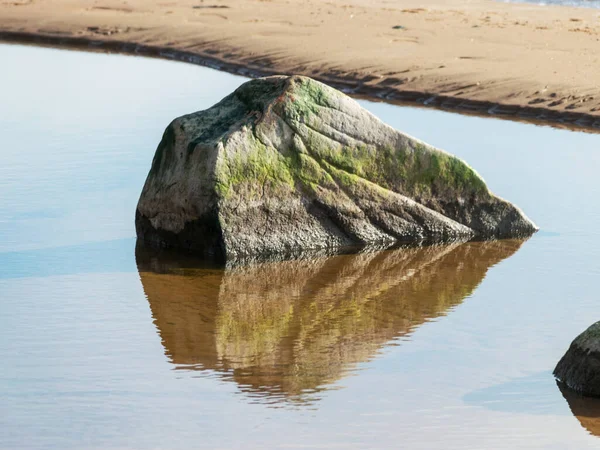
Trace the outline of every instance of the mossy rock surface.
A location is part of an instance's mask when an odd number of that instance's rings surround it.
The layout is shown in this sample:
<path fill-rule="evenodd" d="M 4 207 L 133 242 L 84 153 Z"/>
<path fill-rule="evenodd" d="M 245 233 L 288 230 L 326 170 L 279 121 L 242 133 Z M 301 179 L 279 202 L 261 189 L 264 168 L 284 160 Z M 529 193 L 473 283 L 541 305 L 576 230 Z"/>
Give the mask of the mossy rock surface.
<path fill-rule="evenodd" d="M 167 128 L 157 150 L 137 208 L 136 229 L 141 240 L 161 246 L 176 247 L 225 258 L 292 252 L 308 249 L 337 248 L 399 242 L 443 241 L 528 236 L 537 230 L 535 226 L 517 207 L 491 194 L 483 179 L 462 160 L 389 127 L 341 92 L 308 78 L 276 76 L 249 81 L 211 108 L 175 119 Z"/>

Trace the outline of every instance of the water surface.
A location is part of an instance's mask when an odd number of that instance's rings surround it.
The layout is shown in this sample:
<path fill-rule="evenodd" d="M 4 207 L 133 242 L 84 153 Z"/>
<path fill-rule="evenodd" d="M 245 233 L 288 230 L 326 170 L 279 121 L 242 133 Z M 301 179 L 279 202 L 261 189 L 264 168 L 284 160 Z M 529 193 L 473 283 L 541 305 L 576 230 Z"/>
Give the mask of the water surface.
<path fill-rule="evenodd" d="M 367 102 L 361 103 L 393 126 L 464 158 L 481 173 L 495 193 L 518 204 L 542 229 L 527 242 L 504 241 L 297 260 L 242 269 L 219 270 L 166 253 L 135 248 L 134 209 L 160 136 L 172 117 L 211 106 L 245 80 L 234 76 L 174 62 L 16 46 L 0 46 L 0 132 L 3 136 L 0 193 L 0 449 L 315 448 L 600 448 L 597 404 L 560 391 L 550 373 L 576 334 L 600 317 L 598 295 L 600 241 L 597 174 L 600 169 L 599 136 L 524 124 Z"/>
<path fill-rule="evenodd" d="M 503 0 L 511 3 L 533 3 L 539 5 L 540 7 L 549 6 L 567 6 L 571 7 L 594 8 L 600 8 L 600 0 Z"/>

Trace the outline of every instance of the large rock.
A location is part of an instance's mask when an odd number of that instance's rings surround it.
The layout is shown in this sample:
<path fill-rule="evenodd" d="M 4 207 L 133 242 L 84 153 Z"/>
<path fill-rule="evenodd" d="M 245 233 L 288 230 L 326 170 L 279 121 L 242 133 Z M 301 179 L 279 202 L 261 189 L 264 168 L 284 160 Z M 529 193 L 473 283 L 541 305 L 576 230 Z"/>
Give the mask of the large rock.
<path fill-rule="evenodd" d="M 176 247 L 225 258 L 291 252 L 309 248 L 334 248 L 400 241 L 434 241 L 481 238 L 527 236 L 536 231 L 536 227 L 517 207 L 491 194 L 482 178 L 462 160 L 390 128 L 343 93 L 308 78 L 276 76 L 249 81 L 211 108 L 175 119 L 167 128 L 157 150 L 137 207 L 136 228 L 139 239 L 161 246 Z"/>
<path fill-rule="evenodd" d="M 561 359 L 554 370 L 554 374 L 557 379 L 569 388 L 582 394 L 592 396 L 600 397 L 600 322 L 596 322 L 574 340 L 565 354 Z"/>

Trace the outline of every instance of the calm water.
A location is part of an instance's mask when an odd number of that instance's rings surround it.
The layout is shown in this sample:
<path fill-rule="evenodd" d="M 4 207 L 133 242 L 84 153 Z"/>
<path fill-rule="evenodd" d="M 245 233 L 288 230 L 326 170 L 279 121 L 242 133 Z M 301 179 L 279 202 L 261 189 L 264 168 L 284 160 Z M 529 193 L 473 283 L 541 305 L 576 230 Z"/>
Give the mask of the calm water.
<path fill-rule="evenodd" d="M 600 8 L 600 0 L 503 0 L 503 1 L 520 3 L 524 2 L 537 4 L 541 6 L 545 6 L 549 5 L 554 6 L 568 6 L 573 7 L 596 8 Z"/>
<path fill-rule="evenodd" d="M 542 230 L 527 242 L 509 241 L 300 260 L 230 271 L 217 270 L 165 254 L 135 248 L 134 208 L 164 126 L 175 116 L 208 107 L 239 85 L 244 79 L 202 68 L 164 61 L 0 45 L 0 133 L 2 137 L 0 180 L 0 449 L 391 448 L 429 449 L 600 448 L 600 405 L 559 391 L 550 372 L 575 335 L 600 317 L 598 283 L 600 279 L 599 136 L 509 122 L 363 102 L 365 106 L 392 125 L 467 159 L 484 177 L 496 193 L 519 204 Z"/>

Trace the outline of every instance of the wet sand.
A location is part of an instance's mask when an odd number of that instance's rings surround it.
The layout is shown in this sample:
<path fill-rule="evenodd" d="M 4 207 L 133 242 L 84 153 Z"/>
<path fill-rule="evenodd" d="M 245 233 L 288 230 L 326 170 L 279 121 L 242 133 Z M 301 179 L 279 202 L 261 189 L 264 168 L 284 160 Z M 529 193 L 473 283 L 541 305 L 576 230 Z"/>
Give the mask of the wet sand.
<path fill-rule="evenodd" d="M 37 43 L 150 55 L 183 60 L 249 76 L 288 73 L 304 74 L 359 95 L 375 96 L 390 101 L 407 101 L 479 113 L 487 113 L 600 128 L 600 74 L 598 70 L 600 41 L 600 13 L 594 9 L 543 6 L 476 0 L 465 2 L 454 0 L 410 0 L 399 2 L 380 0 L 307 1 L 297 2 L 282 0 L 130 0 L 126 1 L 24 0 L 0 0 L 0 40 Z"/>

